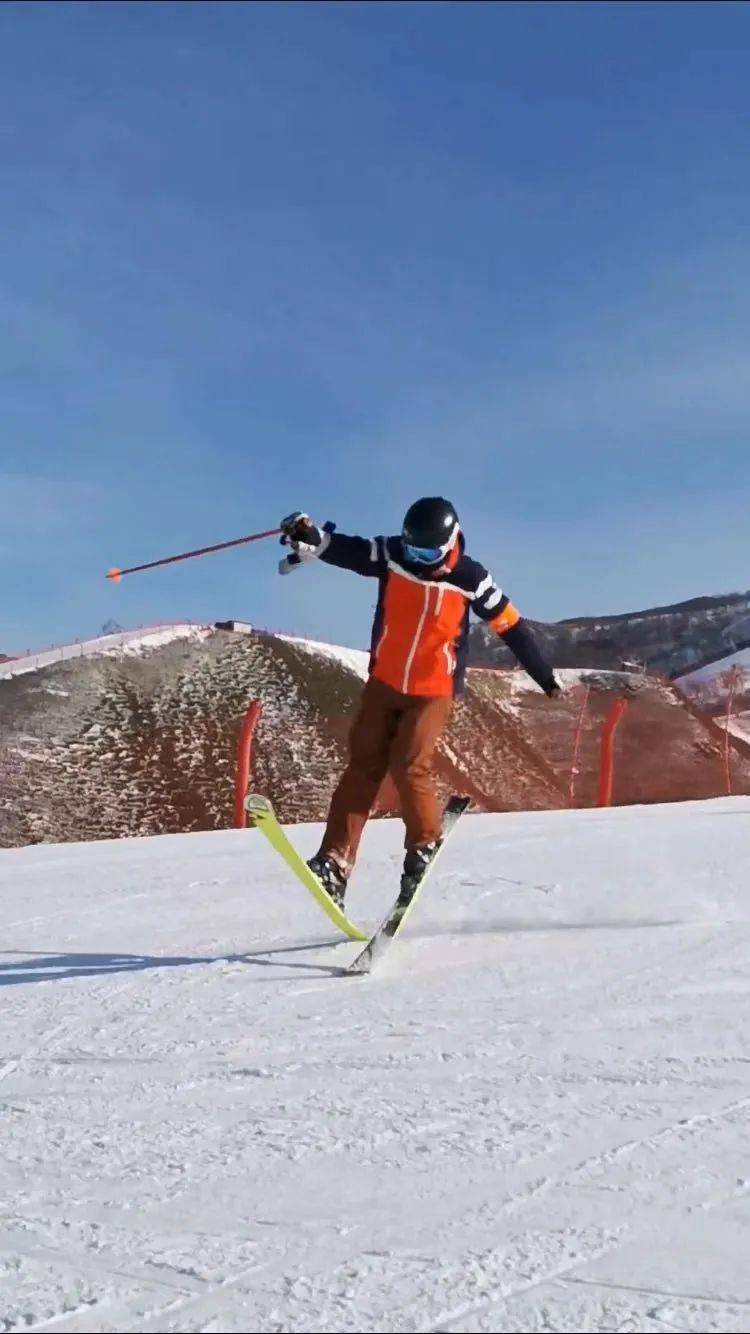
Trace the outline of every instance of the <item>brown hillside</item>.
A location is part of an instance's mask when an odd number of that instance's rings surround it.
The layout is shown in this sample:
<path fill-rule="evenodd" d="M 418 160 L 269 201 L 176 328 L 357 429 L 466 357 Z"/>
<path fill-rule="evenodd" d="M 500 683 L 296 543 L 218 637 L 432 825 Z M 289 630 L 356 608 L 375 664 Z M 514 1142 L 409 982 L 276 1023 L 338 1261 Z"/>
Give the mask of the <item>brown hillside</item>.
<path fill-rule="evenodd" d="M 263 709 L 254 750 L 254 786 L 272 796 L 284 821 L 319 820 L 324 816 L 334 783 L 344 763 L 346 732 L 362 686 L 358 674 L 327 651 L 270 635 L 207 631 L 148 650 L 77 657 L 0 681 L 0 846 L 221 828 L 231 825 L 235 753 L 240 722 L 250 699 L 259 699 Z M 581 697 L 580 678 L 594 682 L 582 742 L 576 802 L 590 805 L 595 794 L 600 723 L 613 699 L 626 690 L 632 700 L 619 734 L 615 800 L 625 803 L 718 795 L 722 792 L 721 737 L 687 707 L 669 686 L 616 674 L 568 673 L 563 699 L 550 703 L 519 673 L 479 670 L 470 673 L 469 688 L 438 755 L 440 787 L 470 793 L 479 809 L 544 809 L 567 805 L 573 738 Z M 750 792 L 750 757 L 739 744 L 734 750 L 735 790 Z M 395 810 L 395 793 L 386 786 L 381 808 Z"/>

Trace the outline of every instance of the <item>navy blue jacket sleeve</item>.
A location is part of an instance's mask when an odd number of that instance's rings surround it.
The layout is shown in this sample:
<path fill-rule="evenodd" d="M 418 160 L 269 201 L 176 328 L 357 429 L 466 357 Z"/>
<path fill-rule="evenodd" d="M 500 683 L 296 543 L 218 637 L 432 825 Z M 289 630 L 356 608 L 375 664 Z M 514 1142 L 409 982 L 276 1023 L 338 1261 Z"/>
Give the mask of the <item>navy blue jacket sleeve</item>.
<path fill-rule="evenodd" d="M 556 685 L 553 671 L 540 651 L 532 633 L 507 595 L 503 592 L 483 565 L 472 561 L 466 563 L 471 570 L 472 578 L 476 581 L 471 604 L 473 612 L 499 635 L 534 681 L 546 692 Z"/>
<path fill-rule="evenodd" d="M 381 577 L 386 571 L 388 558 L 386 540 L 380 537 L 370 539 L 333 532 L 319 557 L 323 562 L 368 577 Z"/>
<path fill-rule="evenodd" d="M 519 619 L 513 627 L 505 631 L 501 637 L 530 676 L 543 690 L 547 691 L 556 685 L 553 672 L 540 650 L 530 630 L 523 619 Z"/>

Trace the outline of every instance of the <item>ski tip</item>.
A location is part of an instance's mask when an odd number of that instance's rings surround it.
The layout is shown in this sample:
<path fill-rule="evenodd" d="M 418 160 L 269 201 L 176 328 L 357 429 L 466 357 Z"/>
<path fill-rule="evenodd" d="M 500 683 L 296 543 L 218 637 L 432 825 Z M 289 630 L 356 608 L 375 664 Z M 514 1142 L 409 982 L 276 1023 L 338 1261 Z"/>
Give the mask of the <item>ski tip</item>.
<path fill-rule="evenodd" d="M 245 813 L 252 818 L 267 815 L 273 814 L 273 807 L 270 801 L 265 797 L 259 794 L 249 794 L 245 797 L 244 804 Z"/>

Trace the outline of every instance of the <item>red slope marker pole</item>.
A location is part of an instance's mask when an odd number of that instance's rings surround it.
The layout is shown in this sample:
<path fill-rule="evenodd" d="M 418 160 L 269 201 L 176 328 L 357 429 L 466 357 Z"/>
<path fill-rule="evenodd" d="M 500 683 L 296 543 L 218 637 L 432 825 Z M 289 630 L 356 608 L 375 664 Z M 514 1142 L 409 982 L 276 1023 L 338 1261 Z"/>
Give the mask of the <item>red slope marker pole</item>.
<path fill-rule="evenodd" d="M 175 555 L 125 569 L 113 568 L 107 573 L 106 578 L 119 583 L 124 575 L 151 569 L 192 558 L 201 556 L 274 536 L 278 536 L 281 531 L 280 527 L 272 530 L 252 534 L 240 538 Z"/>
<path fill-rule="evenodd" d="M 614 701 L 605 720 L 601 738 L 601 755 L 597 807 L 610 807 L 612 802 L 614 756 L 614 742 L 616 730 L 628 705 L 626 698 L 619 698 Z"/>
<path fill-rule="evenodd" d="M 253 736 L 261 713 L 261 707 L 259 701 L 252 701 L 246 712 L 241 725 L 237 753 L 234 801 L 234 828 L 246 828 L 247 818 L 244 802 L 248 790 Z"/>

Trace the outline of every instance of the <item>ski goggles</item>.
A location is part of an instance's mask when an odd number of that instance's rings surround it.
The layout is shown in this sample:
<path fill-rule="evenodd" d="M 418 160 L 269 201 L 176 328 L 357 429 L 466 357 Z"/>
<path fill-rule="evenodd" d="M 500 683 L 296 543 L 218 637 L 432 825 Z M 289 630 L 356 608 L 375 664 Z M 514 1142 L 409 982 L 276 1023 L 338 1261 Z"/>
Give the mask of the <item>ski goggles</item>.
<path fill-rule="evenodd" d="M 408 561 L 419 564 L 431 565 L 436 564 L 442 560 L 450 548 L 438 547 L 421 547 L 412 545 L 404 542 L 403 547 L 404 555 Z"/>
<path fill-rule="evenodd" d="M 446 558 L 457 542 L 459 531 L 457 522 L 447 541 L 443 545 L 429 547 L 416 545 L 408 542 L 405 535 L 402 538 L 404 556 L 409 562 L 431 566 L 440 564 Z"/>

